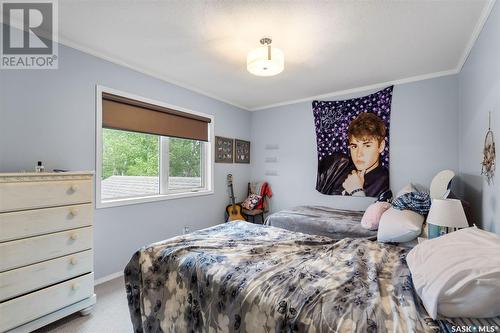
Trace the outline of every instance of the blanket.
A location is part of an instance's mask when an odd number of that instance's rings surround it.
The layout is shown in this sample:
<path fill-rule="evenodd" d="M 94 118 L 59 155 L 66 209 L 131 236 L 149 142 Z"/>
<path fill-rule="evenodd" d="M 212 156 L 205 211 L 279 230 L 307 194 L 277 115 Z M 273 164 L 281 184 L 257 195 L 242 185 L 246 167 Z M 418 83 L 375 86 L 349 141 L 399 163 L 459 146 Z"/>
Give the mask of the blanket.
<path fill-rule="evenodd" d="M 338 242 L 327 237 L 309 235 L 263 225 L 256 225 L 241 221 L 217 226 L 170 239 L 142 248 L 133 255 L 125 270 L 126 289 L 130 313 L 135 332 L 363 332 L 439 332 L 437 325 L 426 313 L 413 289 L 409 271 L 405 261 L 406 249 L 360 239 L 344 239 Z"/>
<path fill-rule="evenodd" d="M 363 228 L 360 222 L 364 212 L 358 211 L 341 210 L 327 207 L 317 206 L 298 206 L 292 208 L 280 211 L 269 216 L 266 220 L 267 225 L 283 228 L 288 230 L 311 234 L 326 236 L 339 240 L 347 237 L 354 238 L 359 238 L 376 239 L 377 231 L 373 231 Z"/>

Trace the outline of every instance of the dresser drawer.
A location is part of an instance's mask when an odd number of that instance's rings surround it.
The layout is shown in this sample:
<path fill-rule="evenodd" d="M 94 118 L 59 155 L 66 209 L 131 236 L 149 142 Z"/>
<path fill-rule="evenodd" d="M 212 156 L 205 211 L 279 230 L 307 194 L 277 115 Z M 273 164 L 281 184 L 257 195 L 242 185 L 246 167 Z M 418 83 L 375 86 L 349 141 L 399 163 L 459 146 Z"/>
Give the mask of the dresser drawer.
<path fill-rule="evenodd" d="M 92 184 L 91 180 L 67 180 L 63 181 L 22 182 L 14 183 L 0 183 L 0 212 L 13 211 L 73 204 L 84 203 L 90 203 L 92 198 Z"/>
<path fill-rule="evenodd" d="M 0 274 L 0 302 L 32 291 L 38 289 L 66 280 L 73 277 L 88 273 L 92 271 L 93 263 L 92 250 L 85 251 L 27 266 L 20 268 L 7 271 Z"/>
<path fill-rule="evenodd" d="M 25 211 L 4 213 L 0 213 L 0 242 L 45 234 L 92 225 L 92 212 L 93 208 L 91 204 L 77 205 L 39 209 Z"/>
<path fill-rule="evenodd" d="M 92 227 L 86 227 L 60 232 L 18 240 L 0 243 L 0 272 L 16 268 L 81 251 L 92 248 Z"/>
<path fill-rule="evenodd" d="M 0 303 L 0 333 L 57 310 L 63 307 L 70 305 L 93 295 L 93 274 L 90 273 L 38 291 Z"/>

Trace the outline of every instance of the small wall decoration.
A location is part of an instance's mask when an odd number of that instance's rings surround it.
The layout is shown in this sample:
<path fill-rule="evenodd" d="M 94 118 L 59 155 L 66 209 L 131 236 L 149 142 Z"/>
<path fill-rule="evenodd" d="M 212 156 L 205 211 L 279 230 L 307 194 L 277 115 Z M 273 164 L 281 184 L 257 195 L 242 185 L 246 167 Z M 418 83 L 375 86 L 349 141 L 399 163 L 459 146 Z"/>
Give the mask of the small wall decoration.
<path fill-rule="evenodd" d="M 235 163 L 245 163 L 249 164 L 250 162 L 250 143 L 249 141 L 239 140 L 240 139 L 235 139 Z"/>
<path fill-rule="evenodd" d="M 391 197 L 389 182 L 389 134 L 391 106 L 393 87 L 391 86 L 370 95 L 354 99 L 331 101 L 313 101 L 312 105 L 317 139 L 318 168 L 316 188 L 320 193 L 328 195 L 338 195 L 377 197 L 383 202 Z"/>
<path fill-rule="evenodd" d="M 233 163 L 233 151 L 234 139 L 216 136 L 215 137 L 215 162 L 218 163 Z"/>
<path fill-rule="evenodd" d="M 496 157 L 494 137 L 493 133 L 491 129 L 491 111 L 489 114 L 489 127 L 485 139 L 483 151 L 483 156 L 484 154 L 482 165 L 481 175 L 485 175 L 488 185 L 492 185 L 493 181 L 495 169 L 495 161 Z"/>

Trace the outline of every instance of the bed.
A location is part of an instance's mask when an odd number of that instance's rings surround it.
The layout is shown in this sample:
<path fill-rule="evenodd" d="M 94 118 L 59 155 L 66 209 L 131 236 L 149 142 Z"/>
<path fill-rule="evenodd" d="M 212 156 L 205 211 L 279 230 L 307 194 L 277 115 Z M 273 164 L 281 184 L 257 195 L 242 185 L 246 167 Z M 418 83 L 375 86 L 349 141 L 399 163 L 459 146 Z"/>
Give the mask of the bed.
<path fill-rule="evenodd" d="M 264 225 L 256 225 L 241 221 L 220 225 L 167 240 L 142 248 L 133 255 L 125 270 L 126 289 L 130 313 L 135 332 L 375 332 L 440 332 L 439 325 L 428 316 L 413 289 L 409 270 L 404 260 L 408 250 L 397 246 L 382 244 L 364 239 L 345 238 L 339 241 L 327 237 L 300 233 Z"/>
<path fill-rule="evenodd" d="M 321 206 L 304 205 L 282 210 L 267 217 L 265 224 L 267 225 L 309 234 L 326 236 L 338 240 L 345 238 L 357 238 L 376 239 L 377 232 L 363 228 L 360 223 L 363 213 L 362 211 L 355 211 L 343 210 Z"/>

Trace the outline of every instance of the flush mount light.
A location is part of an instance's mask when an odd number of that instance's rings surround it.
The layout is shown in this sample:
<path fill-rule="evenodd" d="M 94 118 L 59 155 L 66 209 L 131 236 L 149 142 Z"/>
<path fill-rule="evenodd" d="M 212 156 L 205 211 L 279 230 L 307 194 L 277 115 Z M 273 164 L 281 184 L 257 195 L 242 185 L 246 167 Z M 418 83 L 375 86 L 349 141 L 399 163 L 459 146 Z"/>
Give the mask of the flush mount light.
<path fill-rule="evenodd" d="M 262 38 L 260 41 L 261 46 L 249 52 L 247 56 L 247 70 L 251 73 L 258 76 L 273 76 L 278 74 L 282 72 L 284 68 L 284 55 L 282 51 L 277 48 L 271 47 L 272 39 L 270 38 Z"/>

